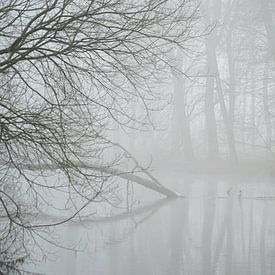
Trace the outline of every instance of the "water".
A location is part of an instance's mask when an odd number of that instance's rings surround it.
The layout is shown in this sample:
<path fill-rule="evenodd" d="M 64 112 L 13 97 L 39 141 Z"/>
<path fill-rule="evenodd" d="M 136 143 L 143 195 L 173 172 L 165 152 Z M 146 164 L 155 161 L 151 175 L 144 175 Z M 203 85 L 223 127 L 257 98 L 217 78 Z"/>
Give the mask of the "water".
<path fill-rule="evenodd" d="M 229 176 L 206 176 L 186 175 L 178 171 L 160 172 L 158 176 L 162 182 L 184 195 L 183 199 L 171 200 L 160 199 L 148 191 L 138 193 L 139 198 L 133 215 L 119 215 L 113 219 L 102 219 L 97 222 L 88 221 L 81 223 L 70 223 L 58 227 L 57 232 L 59 242 L 73 250 L 68 250 L 56 247 L 43 243 L 48 252 L 44 260 L 35 264 L 29 263 L 24 266 L 25 270 L 47 274 L 71 275 L 80 274 L 111 275 L 135 275 L 218 274 L 262 274 L 275 274 L 275 185 L 272 178 L 267 177 Z"/>

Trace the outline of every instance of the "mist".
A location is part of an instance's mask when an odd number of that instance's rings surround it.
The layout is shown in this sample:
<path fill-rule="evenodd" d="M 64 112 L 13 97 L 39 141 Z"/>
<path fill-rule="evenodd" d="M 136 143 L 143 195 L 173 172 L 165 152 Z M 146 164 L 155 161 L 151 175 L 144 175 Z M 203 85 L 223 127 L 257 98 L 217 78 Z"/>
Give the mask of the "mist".
<path fill-rule="evenodd" d="M 36 2 L 6 0 L 0 4 L 1 31 L 0 58 L 0 274 L 58 274 L 147 275 L 214 274 L 275 274 L 275 183 L 275 3 L 270 0 L 244 0 L 124 1 L 120 0 L 70 1 L 57 0 Z"/>

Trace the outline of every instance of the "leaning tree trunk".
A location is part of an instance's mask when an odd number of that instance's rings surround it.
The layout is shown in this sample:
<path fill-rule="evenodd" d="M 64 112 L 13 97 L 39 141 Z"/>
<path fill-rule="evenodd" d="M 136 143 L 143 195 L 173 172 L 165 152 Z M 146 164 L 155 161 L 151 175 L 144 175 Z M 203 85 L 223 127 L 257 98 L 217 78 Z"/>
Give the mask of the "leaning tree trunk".
<path fill-rule="evenodd" d="M 151 179 L 147 179 L 136 175 L 132 172 L 127 172 L 117 169 L 106 166 L 100 165 L 93 163 L 86 163 L 71 161 L 70 165 L 73 165 L 73 167 L 81 168 L 91 170 L 100 171 L 101 173 L 119 177 L 127 180 L 132 181 L 145 187 L 152 190 L 171 198 L 174 197 L 178 197 L 182 196 L 179 193 L 175 192 L 159 183 L 156 178 L 151 175 L 147 170 L 141 170 Z M 38 165 L 30 164 L 32 165 L 25 164 L 27 165 L 18 165 L 23 171 L 23 169 L 35 171 L 38 170 L 53 170 L 62 169 L 66 168 L 66 164 L 62 165 L 48 164 L 43 164 Z"/>

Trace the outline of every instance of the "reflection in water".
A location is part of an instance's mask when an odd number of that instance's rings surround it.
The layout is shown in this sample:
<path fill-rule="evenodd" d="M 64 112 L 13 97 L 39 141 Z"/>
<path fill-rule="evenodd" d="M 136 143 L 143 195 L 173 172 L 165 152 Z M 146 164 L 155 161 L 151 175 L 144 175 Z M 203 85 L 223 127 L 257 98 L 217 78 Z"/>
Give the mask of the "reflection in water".
<path fill-rule="evenodd" d="M 217 183 L 218 182 L 214 181 L 212 182 L 207 182 L 207 187 L 205 191 L 205 195 L 203 199 L 203 215 L 202 220 L 203 218 L 202 235 L 201 233 L 202 238 L 201 242 L 202 248 L 202 258 L 203 270 L 205 274 L 213 274 L 212 269 L 213 268 L 212 263 L 212 251 L 213 233 L 214 235 L 213 229 L 215 220 L 216 210 L 216 200 L 212 198 L 216 198 L 217 194 Z"/>
<path fill-rule="evenodd" d="M 81 250 L 77 252 L 61 250 L 56 252 L 56 261 L 43 262 L 37 266 L 26 265 L 26 269 L 46 274 L 70 274 L 135 275 L 146 274 L 150 275 L 211 274 L 262 274 L 275 274 L 275 186 L 270 181 L 264 180 L 253 182 L 249 179 L 225 178 L 221 179 L 216 176 L 203 178 L 180 175 L 162 175 L 163 182 L 172 178 L 175 183 L 175 188 L 183 194 L 184 198 L 167 202 L 165 200 L 156 203 L 151 207 L 144 207 L 134 212 L 135 215 L 122 214 L 111 220 L 103 219 L 99 222 L 88 222 L 81 225 L 75 224 L 68 224 L 62 227 L 63 244 L 70 246 L 80 246 Z"/>

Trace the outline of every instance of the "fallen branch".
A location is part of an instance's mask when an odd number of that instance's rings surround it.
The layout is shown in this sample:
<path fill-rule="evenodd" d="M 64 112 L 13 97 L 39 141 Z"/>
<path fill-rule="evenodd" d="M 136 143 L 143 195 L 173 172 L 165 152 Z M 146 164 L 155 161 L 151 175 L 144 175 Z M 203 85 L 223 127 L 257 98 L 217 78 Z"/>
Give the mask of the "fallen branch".
<path fill-rule="evenodd" d="M 111 175 L 115 176 L 132 181 L 141 185 L 147 188 L 162 194 L 170 198 L 182 197 L 179 193 L 175 192 L 159 183 L 147 170 L 146 173 L 151 179 L 151 180 L 135 175 L 134 172 L 127 172 L 114 168 L 99 165 L 92 163 L 86 163 L 76 162 L 72 161 L 70 164 L 76 167 L 98 171 Z M 20 168 L 34 171 L 37 170 L 51 170 L 64 169 L 64 166 L 59 166 L 55 164 L 42 164 L 38 165 L 20 165 Z"/>

